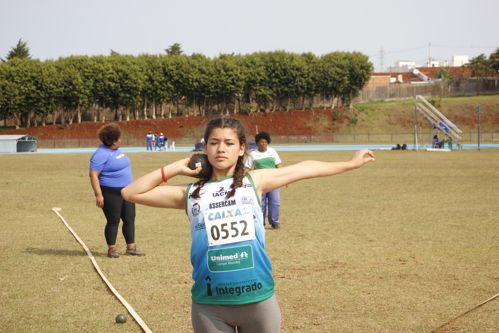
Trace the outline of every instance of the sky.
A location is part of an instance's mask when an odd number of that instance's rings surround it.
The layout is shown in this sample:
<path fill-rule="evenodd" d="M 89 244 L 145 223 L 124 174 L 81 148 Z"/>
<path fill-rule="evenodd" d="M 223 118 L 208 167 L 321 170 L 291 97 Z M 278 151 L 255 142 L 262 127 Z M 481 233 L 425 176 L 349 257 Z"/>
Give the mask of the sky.
<path fill-rule="evenodd" d="M 20 39 L 26 42 L 33 58 L 43 60 L 76 55 L 109 55 L 112 50 L 122 54 L 164 54 L 166 48 L 178 42 L 185 54 L 201 53 L 212 58 L 226 53 L 245 54 L 254 52 L 283 50 L 296 53 L 311 52 L 318 56 L 335 51 L 356 51 L 368 55 L 377 72 L 385 70 L 399 60 L 413 61 L 422 66 L 430 59 L 444 61 L 455 55 L 466 55 L 474 57 L 482 53 L 488 56 L 499 47 L 499 0 L 493 0 L 330 0 L 109 0 L 0 0 L 0 57 L 4 58 Z"/>

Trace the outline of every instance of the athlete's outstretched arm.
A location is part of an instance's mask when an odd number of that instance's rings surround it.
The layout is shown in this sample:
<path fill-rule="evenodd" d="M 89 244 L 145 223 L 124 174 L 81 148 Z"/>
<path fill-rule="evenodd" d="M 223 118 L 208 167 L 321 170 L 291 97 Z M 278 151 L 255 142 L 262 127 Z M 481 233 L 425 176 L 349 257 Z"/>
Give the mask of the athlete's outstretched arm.
<path fill-rule="evenodd" d="M 189 158 L 185 158 L 153 171 L 141 177 L 122 189 L 121 193 L 124 199 L 128 201 L 149 206 L 167 208 L 172 208 L 183 209 L 185 205 L 186 186 L 170 186 L 168 185 L 160 186 L 163 182 L 163 177 L 168 180 L 178 175 L 191 176 L 195 176 L 200 172 L 201 168 L 192 171 L 188 166 Z"/>
<path fill-rule="evenodd" d="M 338 174 L 358 168 L 374 160 L 374 155 L 372 151 L 368 150 L 360 150 L 355 152 L 351 160 L 343 162 L 326 162 L 309 160 L 301 162 L 285 167 L 273 169 L 260 169 L 251 171 L 250 173 L 259 192 L 268 192 L 288 184 L 304 179 L 330 176 Z"/>

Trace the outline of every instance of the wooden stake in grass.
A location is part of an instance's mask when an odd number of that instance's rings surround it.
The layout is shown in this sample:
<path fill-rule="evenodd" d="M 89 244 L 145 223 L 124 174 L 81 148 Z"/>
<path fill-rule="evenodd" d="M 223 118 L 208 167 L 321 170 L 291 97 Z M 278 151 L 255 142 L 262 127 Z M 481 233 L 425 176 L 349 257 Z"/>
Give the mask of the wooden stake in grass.
<path fill-rule="evenodd" d="M 105 276 L 98 265 L 93 255 L 87 246 L 70 226 L 66 221 L 62 215 L 60 214 L 61 208 L 53 207 L 52 209 L 56 215 L 60 218 L 67 228 L 73 235 L 83 248 L 87 254 L 93 264 L 94 268 L 110 290 L 118 299 L 122 303 L 144 332 L 149 333 L 153 333 L 133 308 L 117 291 L 110 282 Z"/>

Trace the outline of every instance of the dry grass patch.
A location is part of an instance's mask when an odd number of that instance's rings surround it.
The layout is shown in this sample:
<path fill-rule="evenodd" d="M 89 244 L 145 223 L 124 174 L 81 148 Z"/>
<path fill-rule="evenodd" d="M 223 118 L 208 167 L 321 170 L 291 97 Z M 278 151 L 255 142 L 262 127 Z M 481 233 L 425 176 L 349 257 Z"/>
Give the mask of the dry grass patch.
<path fill-rule="evenodd" d="M 329 178 L 304 181 L 282 189 L 281 230 L 267 230 L 267 247 L 272 261 L 283 318 L 283 332 L 428 332 L 498 292 L 499 278 L 499 234 L 497 192 L 499 185 L 498 156 L 496 151 L 438 153 L 378 151 L 376 163 L 350 173 Z M 0 263 L 1 296 L 0 315 L 2 330 L 7 332 L 48 331 L 140 332 L 139 328 L 130 318 L 125 326 L 114 324 L 115 315 L 125 311 L 100 280 L 83 251 L 51 210 L 55 206 L 62 207 L 62 214 L 93 252 L 107 277 L 154 331 L 167 332 L 191 332 L 190 307 L 191 270 L 189 258 L 190 240 L 185 212 L 137 207 L 137 242 L 147 255 L 143 258 L 122 257 L 115 261 L 105 257 L 104 220 L 102 212 L 95 207 L 87 173 L 89 155 L 0 155 L 0 182 L 1 216 L 0 250 L 3 254 Z M 442 332 L 497 332 L 499 303 L 497 299 L 443 328 Z M 187 155 L 180 153 L 130 154 L 135 177 L 164 164 Z M 349 152 L 281 153 L 285 165 L 305 159 L 342 160 L 351 157 Z M 124 240 L 120 234 L 117 244 L 124 250 Z M 171 180 L 177 183 L 187 183 L 188 178 Z"/>

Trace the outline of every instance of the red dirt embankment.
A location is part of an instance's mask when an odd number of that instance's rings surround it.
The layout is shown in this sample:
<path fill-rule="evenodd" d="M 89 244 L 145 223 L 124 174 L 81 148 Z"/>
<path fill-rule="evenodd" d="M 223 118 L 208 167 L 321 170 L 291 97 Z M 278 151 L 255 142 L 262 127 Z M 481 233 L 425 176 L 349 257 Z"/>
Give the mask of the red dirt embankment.
<path fill-rule="evenodd" d="M 296 136 L 319 134 L 319 128 L 331 130 L 332 126 L 332 111 L 298 111 L 263 113 L 256 113 L 249 116 L 245 115 L 231 115 L 239 119 L 244 125 L 248 135 L 253 136 L 257 131 L 268 131 L 271 135 Z M 143 138 L 148 131 L 163 132 L 169 138 L 202 138 L 203 130 L 210 118 L 198 116 L 190 116 L 188 117 L 179 117 L 168 119 L 142 120 L 123 121 L 118 122 L 123 131 L 123 136 L 138 138 Z M 96 139 L 98 129 L 102 126 L 102 123 L 84 122 L 79 124 L 74 123 L 65 127 L 58 125 L 48 125 L 44 127 L 37 127 L 2 130 L 0 134 L 30 134 L 41 140 L 60 139 Z M 329 126 L 315 126 L 320 122 L 324 123 L 324 119 Z"/>

